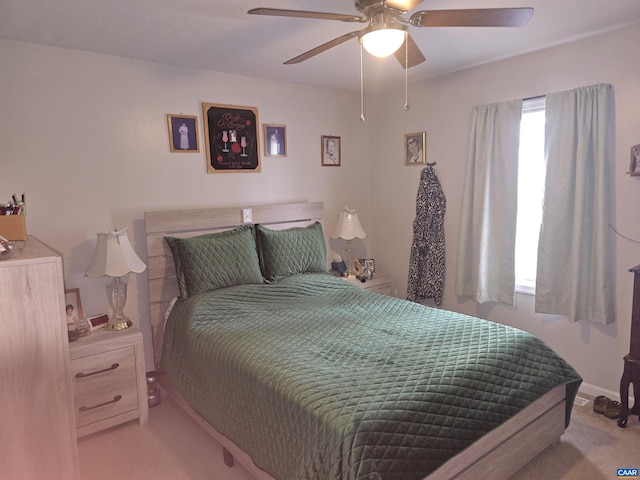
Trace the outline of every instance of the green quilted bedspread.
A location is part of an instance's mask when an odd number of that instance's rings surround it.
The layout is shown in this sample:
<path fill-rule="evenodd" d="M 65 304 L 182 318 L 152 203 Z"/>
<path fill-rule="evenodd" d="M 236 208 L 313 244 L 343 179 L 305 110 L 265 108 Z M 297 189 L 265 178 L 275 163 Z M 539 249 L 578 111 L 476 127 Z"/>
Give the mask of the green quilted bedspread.
<path fill-rule="evenodd" d="M 161 366 L 195 410 L 250 455 L 256 464 L 279 480 L 419 480 L 557 385 L 565 384 L 570 406 L 581 380 L 578 374 L 539 339 L 523 331 L 495 323 L 370 292 L 328 274 L 307 274 L 289 277 L 274 284 L 237 286 L 209 292 L 176 303 L 167 322 Z"/>

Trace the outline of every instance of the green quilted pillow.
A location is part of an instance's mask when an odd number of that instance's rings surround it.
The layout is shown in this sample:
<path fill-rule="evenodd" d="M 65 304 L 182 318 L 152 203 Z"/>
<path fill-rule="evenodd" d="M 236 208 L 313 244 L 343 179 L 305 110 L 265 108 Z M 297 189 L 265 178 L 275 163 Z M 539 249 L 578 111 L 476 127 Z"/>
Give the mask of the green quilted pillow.
<path fill-rule="evenodd" d="M 242 284 L 258 284 L 263 283 L 255 242 L 253 226 L 243 226 L 236 229 L 188 238 L 165 237 L 173 255 L 176 271 L 180 296 L 185 299 L 206 291 Z"/>
<path fill-rule="evenodd" d="M 307 273 L 318 273 L 327 271 L 326 258 L 326 247 L 321 224 L 317 222 L 309 227 L 295 227 L 284 230 L 271 230 L 260 224 L 256 225 L 258 245 L 260 256 L 260 264 L 264 277 L 269 281 L 276 281 L 281 278 L 296 274 Z"/>

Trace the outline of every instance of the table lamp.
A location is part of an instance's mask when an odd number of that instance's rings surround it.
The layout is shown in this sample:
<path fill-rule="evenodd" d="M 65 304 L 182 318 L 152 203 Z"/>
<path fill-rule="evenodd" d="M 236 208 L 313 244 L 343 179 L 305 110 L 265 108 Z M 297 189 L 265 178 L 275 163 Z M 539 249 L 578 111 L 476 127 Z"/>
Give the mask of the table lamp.
<path fill-rule="evenodd" d="M 127 228 L 123 229 L 97 233 L 97 244 L 93 259 L 85 275 L 91 278 L 97 278 L 108 276 L 113 278 L 112 282 L 107 285 L 107 296 L 112 313 L 105 328 L 114 331 L 127 329 L 133 324 L 124 313 L 123 309 L 126 303 L 127 293 L 127 284 L 121 281 L 121 277 L 131 272 L 140 273 L 144 271 L 146 267 L 145 263 L 137 256 L 127 236 Z"/>
<path fill-rule="evenodd" d="M 331 235 L 331 238 L 341 238 L 346 240 L 346 247 L 344 253 L 344 258 L 347 268 L 347 276 L 354 276 L 354 260 L 353 256 L 354 250 L 351 243 L 354 238 L 366 238 L 367 235 L 361 225 L 356 211 L 346 206 L 339 212 L 336 225 Z"/>

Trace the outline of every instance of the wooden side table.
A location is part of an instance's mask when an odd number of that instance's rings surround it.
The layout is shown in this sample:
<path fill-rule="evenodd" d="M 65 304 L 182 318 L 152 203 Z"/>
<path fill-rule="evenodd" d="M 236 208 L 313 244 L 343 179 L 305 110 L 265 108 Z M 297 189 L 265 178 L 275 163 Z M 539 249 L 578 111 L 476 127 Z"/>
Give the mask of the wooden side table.
<path fill-rule="evenodd" d="M 622 428 L 626 427 L 629 413 L 636 415 L 640 415 L 640 265 L 628 270 L 634 273 L 633 301 L 632 312 L 630 347 L 630 353 L 624 357 L 624 369 L 620 384 L 621 409 L 620 416 L 618 420 L 618 426 Z M 629 409 L 628 401 L 629 387 L 632 382 L 635 400 L 633 408 Z"/>
<path fill-rule="evenodd" d="M 396 291 L 395 283 L 392 276 L 380 273 L 376 273 L 373 278 L 362 282 L 355 277 L 341 277 L 346 280 L 361 287 L 369 291 L 395 297 L 397 292 Z"/>
<path fill-rule="evenodd" d="M 138 419 L 141 425 L 148 422 L 149 417 L 142 333 L 135 326 L 122 331 L 108 331 L 100 329 L 70 344 L 71 367 L 77 434 L 78 438 L 133 419 Z"/>

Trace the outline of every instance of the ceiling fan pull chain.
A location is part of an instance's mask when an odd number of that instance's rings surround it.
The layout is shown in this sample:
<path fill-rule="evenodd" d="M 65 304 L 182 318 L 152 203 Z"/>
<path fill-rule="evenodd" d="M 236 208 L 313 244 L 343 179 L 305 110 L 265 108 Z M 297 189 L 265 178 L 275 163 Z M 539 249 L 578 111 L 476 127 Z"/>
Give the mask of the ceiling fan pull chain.
<path fill-rule="evenodd" d="M 360 92 L 361 108 L 361 112 L 360 119 L 363 123 L 365 121 L 364 108 L 364 96 L 363 63 L 363 49 L 362 42 L 360 42 Z"/>
<path fill-rule="evenodd" d="M 408 67 L 409 69 L 408 62 L 408 52 L 409 48 L 408 43 L 408 32 L 405 31 L 405 100 L 404 111 L 408 111 L 410 108 L 408 101 Z"/>

